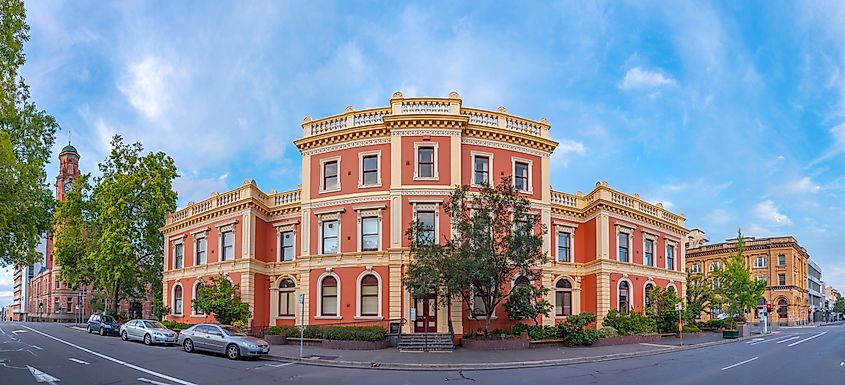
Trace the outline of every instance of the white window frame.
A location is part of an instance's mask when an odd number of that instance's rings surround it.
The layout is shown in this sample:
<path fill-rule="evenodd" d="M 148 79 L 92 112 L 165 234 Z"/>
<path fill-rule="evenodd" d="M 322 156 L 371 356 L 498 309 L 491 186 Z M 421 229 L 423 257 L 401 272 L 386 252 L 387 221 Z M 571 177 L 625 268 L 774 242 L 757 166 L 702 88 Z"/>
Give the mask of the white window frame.
<path fill-rule="evenodd" d="M 633 237 L 635 229 L 627 225 L 624 225 L 618 222 L 616 225 L 616 254 L 616 261 L 622 263 L 633 263 L 633 257 L 632 253 L 633 249 Z M 628 241 L 627 250 L 628 250 L 627 261 L 620 261 L 619 235 L 621 233 L 627 234 Z"/>
<path fill-rule="evenodd" d="M 471 288 L 472 301 L 472 305 L 467 318 L 471 320 L 485 320 L 488 318 L 484 315 L 474 316 L 475 304 L 475 299 L 476 297 L 474 288 Z M 495 320 L 499 318 L 496 313 L 496 309 L 494 308 L 489 320 Z"/>
<path fill-rule="evenodd" d="M 709 272 L 715 272 L 715 271 L 718 266 L 719 269 L 723 268 L 721 266 L 721 262 L 719 261 L 713 261 L 712 263 L 711 261 L 709 268 Z"/>
<path fill-rule="evenodd" d="M 555 250 L 555 259 L 554 259 L 556 263 L 574 263 L 574 257 L 575 235 L 576 227 L 572 226 L 556 225 L 555 238 L 556 245 Z M 567 233 L 569 236 L 569 261 L 567 262 L 561 261 L 559 253 L 560 249 L 559 240 L 559 233 Z"/>
<path fill-rule="evenodd" d="M 695 274 L 701 273 L 700 264 L 697 262 L 691 264 L 690 271 L 693 273 L 697 273 Z"/>
<path fill-rule="evenodd" d="M 643 285 L 643 312 L 647 308 L 646 303 L 648 299 L 647 294 L 647 289 L 648 285 L 652 285 L 652 289 L 656 288 L 659 286 L 652 280 L 648 280 L 650 281 L 646 281 Z"/>
<path fill-rule="evenodd" d="M 291 262 L 297 259 L 296 252 L 296 243 L 297 239 L 296 234 L 296 228 L 295 224 L 279 224 L 275 226 L 276 228 L 276 262 Z M 291 231 L 292 235 L 292 257 L 290 261 L 283 260 L 283 234 Z"/>
<path fill-rule="evenodd" d="M 617 290 L 616 303 L 613 308 L 619 310 L 619 304 L 621 285 L 622 282 L 628 282 L 628 296 L 627 303 L 628 309 L 626 314 L 630 314 L 634 312 L 635 308 L 634 301 L 635 298 L 634 293 L 634 286 L 631 281 L 626 276 L 618 280 L 616 290 Z"/>
<path fill-rule="evenodd" d="M 425 202 L 415 202 L 412 200 L 411 202 L 413 206 L 412 209 L 412 217 L 415 222 L 417 221 L 417 213 L 421 211 L 425 212 L 434 211 L 434 237 L 433 241 L 435 245 L 439 243 L 440 229 L 439 225 L 440 209 L 440 202 L 435 203 Z"/>
<path fill-rule="evenodd" d="M 642 261 L 643 266 L 656 267 L 657 253 L 656 254 L 658 244 L 659 236 L 646 231 L 642 231 L 643 252 Z M 646 264 L 646 245 L 647 241 L 652 241 L 651 264 Z"/>
<path fill-rule="evenodd" d="M 207 314 L 197 311 L 194 307 L 194 302 L 197 298 L 198 294 L 198 289 L 199 285 L 204 283 L 204 281 L 200 276 L 194 283 L 192 290 L 191 311 L 191 317 L 205 317 Z"/>
<path fill-rule="evenodd" d="M 511 169 L 512 185 L 516 188 L 516 175 L 515 168 L 517 162 L 522 163 L 526 163 L 528 166 L 527 184 L 528 190 L 517 190 L 525 194 L 533 195 L 533 161 L 528 159 L 521 158 L 515 157 L 511 157 Z"/>
<path fill-rule="evenodd" d="M 366 320 L 379 320 L 383 319 L 382 307 L 383 303 L 383 297 L 382 293 L 383 283 L 381 276 L 375 270 L 371 269 L 366 269 L 359 274 L 356 280 L 356 314 L 355 319 Z M 362 293 L 361 291 L 363 278 L 367 275 L 372 275 L 376 277 L 377 281 L 377 294 L 378 310 L 376 316 L 366 316 L 362 315 Z"/>
<path fill-rule="evenodd" d="M 665 255 L 664 257 L 665 267 L 667 270 L 676 271 L 679 265 L 678 244 L 676 241 L 664 238 L 665 242 Z M 670 248 L 672 249 L 673 261 L 673 265 L 670 269 L 669 262 L 669 252 Z"/>
<path fill-rule="evenodd" d="M 207 231 L 203 230 L 202 232 L 195 233 L 193 237 L 193 246 L 194 252 L 193 265 L 195 266 L 208 265 L 208 246 Z M 204 263 L 198 263 L 199 249 L 198 245 L 200 240 L 205 240 Z"/>
<path fill-rule="evenodd" d="M 383 234 L 383 214 L 384 205 L 380 206 L 376 206 L 358 207 L 354 208 L 357 218 L 357 252 L 378 252 L 383 250 L 383 244 L 382 240 Z M 366 251 L 362 250 L 363 246 L 363 218 L 377 218 L 377 227 L 378 231 L 377 238 L 377 250 L 370 250 Z"/>
<path fill-rule="evenodd" d="M 297 281 L 293 276 L 287 275 L 283 275 L 276 280 L 272 289 L 276 294 L 274 299 L 273 297 L 273 313 L 272 315 L 274 319 L 296 319 L 296 314 L 298 314 L 300 304 L 297 298 L 297 290 L 299 289 L 299 285 Z M 289 279 L 295 284 L 292 292 L 294 296 L 294 304 L 293 315 L 279 315 L 280 309 L 279 305 L 281 300 L 282 289 L 279 287 L 285 279 Z M 288 290 L 284 291 L 288 293 Z"/>
<path fill-rule="evenodd" d="M 235 223 L 230 223 L 219 225 L 217 226 L 218 234 L 218 238 L 219 262 L 229 261 L 233 261 L 236 259 L 235 234 Z M 224 259 L 224 233 L 232 232 L 232 256 L 231 260 L 227 259 Z"/>
<path fill-rule="evenodd" d="M 439 143 L 435 142 L 414 142 L 414 165 L 413 180 L 434 181 L 439 180 L 439 174 L 438 170 L 439 166 Z M 433 177 L 425 177 L 419 176 L 419 147 L 433 147 Z"/>
<path fill-rule="evenodd" d="M 337 274 L 330 271 L 326 271 L 318 277 L 317 284 L 317 295 L 318 299 L 317 304 L 317 314 L 314 319 L 331 319 L 338 320 L 342 319 L 341 297 L 342 293 L 342 282 Z M 329 276 L 333 276 L 337 283 L 337 289 L 336 302 L 337 315 L 331 316 L 323 315 L 322 307 L 323 297 L 322 287 L 323 287 L 323 279 Z"/>
<path fill-rule="evenodd" d="M 554 319 L 564 319 L 569 316 L 565 314 L 559 316 L 556 311 L 557 305 L 557 292 L 565 292 L 568 290 L 570 294 L 570 315 L 573 315 L 577 314 L 576 309 L 575 280 L 567 276 L 560 276 L 555 281 L 552 289 L 553 297 L 552 307 L 553 306 L 552 312 Z M 557 283 L 563 280 L 568 281 L 570 285 L 570 289 L 561 289 L 557 288 Z M 561 308 L 563 313 L 565 313 L 564 307 L 562 303 Z M 562 301 L 564 296 L 561 296 Z"/>
<path fill-rule="evenodd" d="M 181 269 L 184 268 L 185 251 L 184 236 L 174 240 L 172 242 L 171 270 Z M 181 246 L 182 254 L 182 259 L 181 264 L 177 267 L 176 260 L 177 262 L 177 246 Z"/>
<path fill-rule="evenodd" d="M 318 243 L 317 247 L 318 255 L 334 255 L 342 253 L 342 224 L 341 215 L 344 210 L 339 208 L 338 210 L 328 211 L 314 214 L 317 215 L 317 237 Z M 330 221 L 337 221 L 338 229 L 338 236 L 337 240 L 338 244 L 338 248 L 337 253 L 327 254 L 323 252 L 323 246 L 324 242 L 323 237 L 323 222 L 327 222 Z"/>
<path fill-rule="evenodd" d="M 333 157 L 328 157 L 320 160 L 320 168 L 319 193 L 323 193 L 336 192 L 341 190 L 341 181 L 342 177 L 341 166 L 341 156 L 335 156 Z M 336 188 L 326 189 L 325 186 L 325 164 L 333 161 L 337 161 L 337 184 Z"/>
<path fill-rule="evenodd" d="M 180 282 L 176 282 L 171 289 L 171 304 L 173 307 L 171 311 L 171 315 L 176 316 L 184 316 L 184 287 Z M 177 301 L 175 294 L 177 286 L 181 289 L 182 294 L 180 299 L 181 303 L 181 310 L 177 313 L 176 299 Z"/>
<path fill-rule="evenodd" d="M 784 254 L 779 254 L 778 257 L 778 265 L 776 266 L 786 266 L 786 255 Z M 783 257 L 783 264 L 780 263 L 781 257 Z"/>
<path fill-rule="evenodd" d="M 753 262 L 753 268 L 766 268 L 767 266 L 767 258 L 763 255 L 758 255 L 760 256 L 756 256 Z M 758 261 L 762 261 L 762 264 L 758 264 Z"/>
<path fill-rule="evenodd" d="M 489 169 L 488 174 L 488 186 L 493 187 L 495 182 L 494 181 L 493 164 L 494 154 L 492 153 L 476 151 L 470 151 L 470 185 L 473 187 L 481 187 L 481 184 L 476 183 L 475 178 L 475 157 L 484 157 L 488 159 L 488 165 Z"/>
<path fill-rule="evenodd" d="M 382 181 L 381 176 L 382 172 L 381 165 L 381 150 L 373 150 L 371 151 L 365 151 L 358 154 L 359 165 L 358 170 L 359 177 L 358 178 L 358 189 L 369 188 L 376 188 L 382 186 Z M 377 166 L 376 173 L 377 179 L 375 184 L 364 184 L 364 157 L 368 156 L 376 156 L 376 160 Z"/>

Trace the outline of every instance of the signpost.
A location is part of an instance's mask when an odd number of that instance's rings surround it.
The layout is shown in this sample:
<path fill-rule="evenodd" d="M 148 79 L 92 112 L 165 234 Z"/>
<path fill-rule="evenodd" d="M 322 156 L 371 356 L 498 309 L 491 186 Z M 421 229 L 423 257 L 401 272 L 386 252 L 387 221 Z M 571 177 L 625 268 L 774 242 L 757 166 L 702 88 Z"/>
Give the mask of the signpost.
<path fill-rule="evenodd" d="M 683 332 L 682 311 L 682 302 L 681 304 L 680 302 L 675 304 L 675 310 L 678 311 L 679 319 L 678 325 L 680 337 L 680 345 L 683 346 Z"/>
<path fill-rule="evenodd" d="M 299 357 L 301 358 L 303 357 L 304 343 L 304 332 L 305 328 L 304 313 L 304 299 L 305 297 L 303 293 L 299 293 L 299 302 L 301 310 L 301 314 L 300 337 L 300 350 Z"/>

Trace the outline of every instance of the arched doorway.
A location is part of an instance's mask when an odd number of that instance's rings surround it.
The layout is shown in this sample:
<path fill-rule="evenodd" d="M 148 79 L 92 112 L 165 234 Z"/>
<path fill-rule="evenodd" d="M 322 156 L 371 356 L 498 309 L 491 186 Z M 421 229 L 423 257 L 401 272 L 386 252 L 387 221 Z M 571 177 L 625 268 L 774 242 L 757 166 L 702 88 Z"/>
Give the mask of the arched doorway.
<path fill-rule="evenodd" d="M 779 319 L 783 319 L 788 318 L 788 301 L 784 298 L 782 298 L 778 300 L 777 305 L 777 311 L 778 317 Z"/>

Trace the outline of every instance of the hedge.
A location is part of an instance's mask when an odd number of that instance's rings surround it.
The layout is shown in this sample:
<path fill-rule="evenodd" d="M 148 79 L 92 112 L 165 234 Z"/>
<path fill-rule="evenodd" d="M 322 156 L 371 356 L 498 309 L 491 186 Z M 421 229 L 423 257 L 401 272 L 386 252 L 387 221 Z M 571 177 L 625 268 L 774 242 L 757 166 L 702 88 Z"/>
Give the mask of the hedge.
<path fill-rule="evenodd" d="M 385 339 L 386 329 L 379 326 L 326 326 L 324 327 L 311 325 L 305 327 L 303 338 L 334 340 L 365 341 L 382 341 Z M 272 326 L 267 329 L 267 335 L 283 335 L 289 338 L 299 338 L 301 334 L 299 326 Z"/>
<path fill-rule="evenodd" d="M 165 320 L 160 322 L 166 327 L 166 328 L 179 331 L 184 330 L 192 326 L 191 324 L 187 324 L 173 321 Z"/>

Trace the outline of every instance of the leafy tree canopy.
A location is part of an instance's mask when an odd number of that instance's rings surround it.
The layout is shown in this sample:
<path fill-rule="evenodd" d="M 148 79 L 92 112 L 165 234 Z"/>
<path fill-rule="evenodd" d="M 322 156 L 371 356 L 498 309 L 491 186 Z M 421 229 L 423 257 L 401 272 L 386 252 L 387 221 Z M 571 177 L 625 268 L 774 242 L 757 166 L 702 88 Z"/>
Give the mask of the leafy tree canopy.
<path fill-rule="evenodd" d="M 717 268 L 713 274 L 719 281 L 719 285 L 715 290 L 717 301 L 727 308 L 727 314 L 743 320 L 746 313 L 757 306 L 758 301 L 762 299 L 767 283 L 752 278 L 750 269 L 745 260 L 744 253 L 745 249 L 744 240 L 740 231 L 737 238 L 736 251 L 723 260 L 724 268 Z"/>
<path fill-rule="evenodd" d="M 221 274 L 213 277 L 202 285 L 199 290 L 197 298 L 193 302 L 194 309 L 214 316 L 219 323 L 231 325 L 236 323 L 241 324 L 245 324 L 252 315 L 248 304 L 243 302 L 240 298 L 238 292 L 238 286 L 230 281 L 229 278 Z"/>

